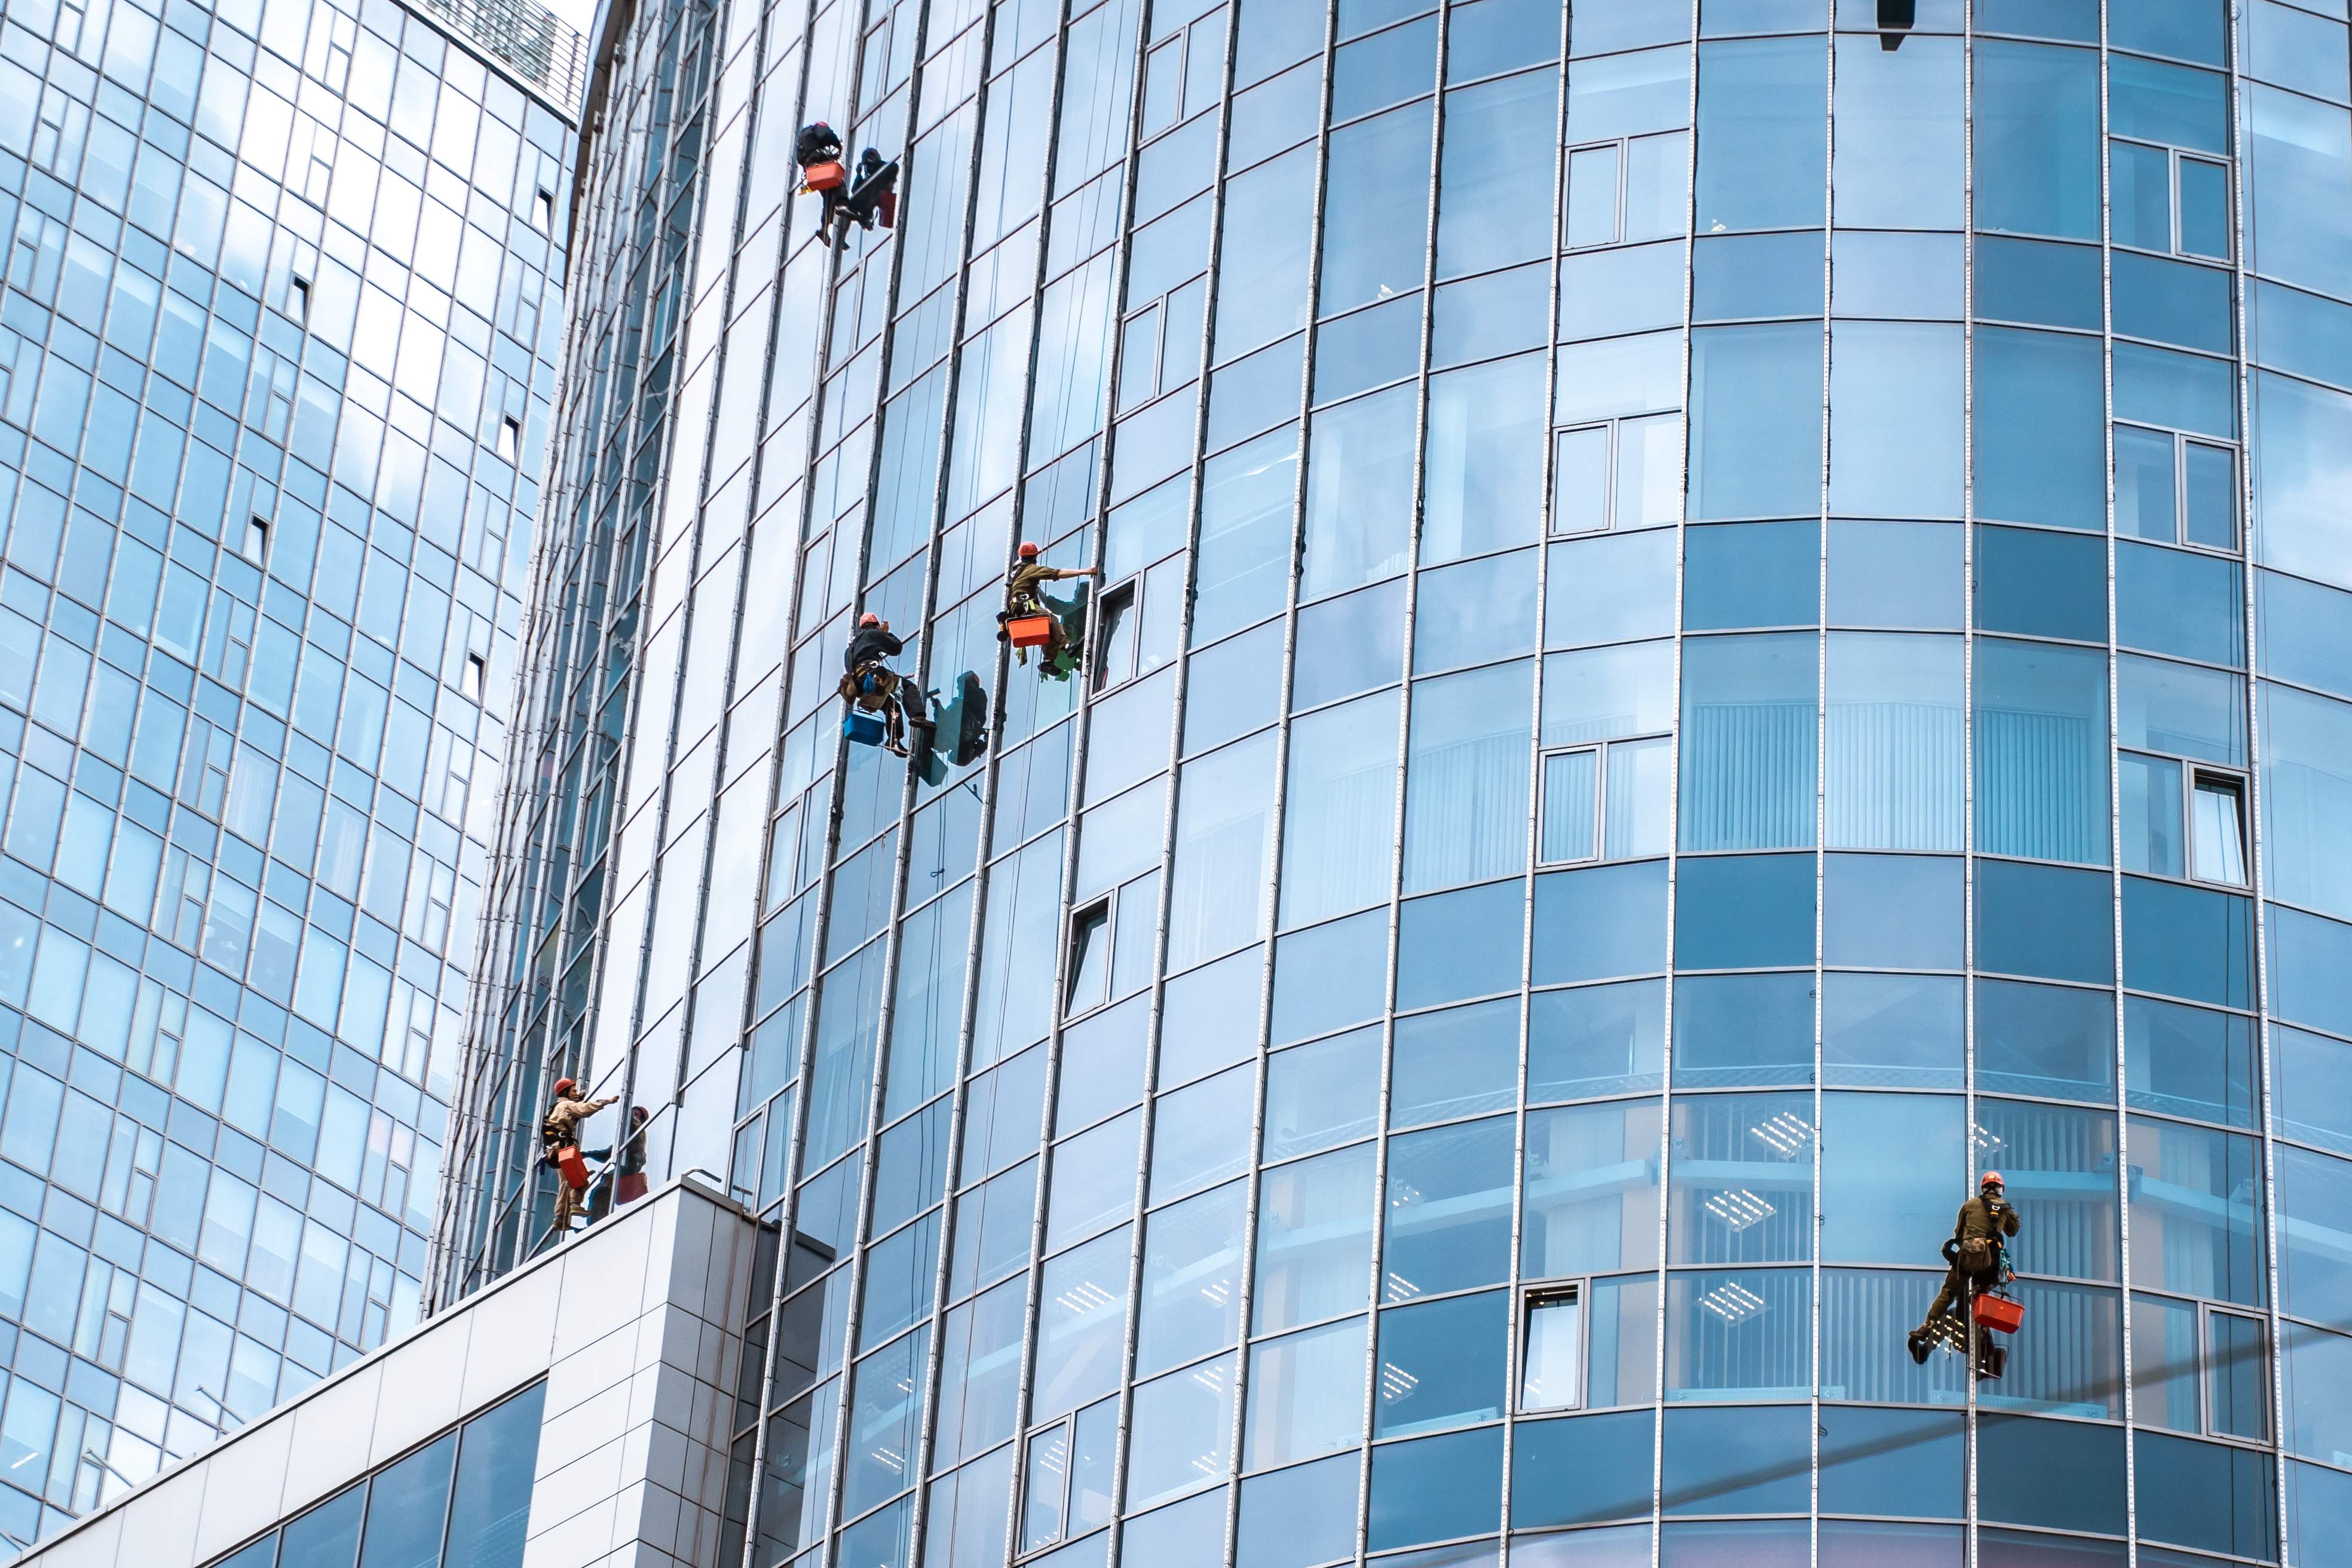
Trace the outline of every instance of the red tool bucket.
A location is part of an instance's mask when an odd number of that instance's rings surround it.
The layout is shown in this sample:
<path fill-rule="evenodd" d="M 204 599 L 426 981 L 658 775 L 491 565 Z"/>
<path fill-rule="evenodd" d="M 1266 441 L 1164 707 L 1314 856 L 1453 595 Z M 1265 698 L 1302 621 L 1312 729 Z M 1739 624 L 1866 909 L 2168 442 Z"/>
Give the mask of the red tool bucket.
<path fill-rule="evenodd" d="M 1977 1296 L 1974 1305 L 1974 1320 L 1981 1327 L 2005 1333 L 2014 1333 L 2021 1325 L 2025 1310 L 2021 1303 L 2001 1296 L 1987 1294 Z"/>
<path fill-rule="evenodd" d="M 576 1191 L 585 1189 L 589 1182 L 589 1173 L 585 1159 L 577 1146 L 568 1145 L 558 1149 L 556 1155 L 556 1165 L 565 1183 Z"/>
<path fill-rule="evenodd" d="M 804 170 L 803 186 L 809 192 L 821 192 L 841 189 L 846 184 L 847 175 L 844 165 L 838 162 L 828 161 L 807 165 Z"/>
<path fill-rule="evenodd" d="M 1011 644 L 1018 647 L 1043 647 L 1051 642 L 1052 622 L 1049 616 L 1039 616 L 1012 618 L 1005 626 Z"/>

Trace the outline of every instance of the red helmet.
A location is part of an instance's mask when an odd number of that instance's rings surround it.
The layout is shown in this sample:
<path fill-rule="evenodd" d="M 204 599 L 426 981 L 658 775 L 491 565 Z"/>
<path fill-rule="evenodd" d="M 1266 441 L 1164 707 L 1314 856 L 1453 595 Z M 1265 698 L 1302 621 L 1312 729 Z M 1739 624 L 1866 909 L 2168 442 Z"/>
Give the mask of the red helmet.
<path fill-rule="evenodd" d="M 1987 1171 L 1980 1179 L 1979 1187 L 1980 1191 L 1987 1187 L 2006 1187 L 2001 1173 L 1996 1171 Z"/>
<path fill-rule="evenodd" d="M 861 627 L 875 626 L 881 624 L 878 616 L 874 613 L 869 612 L 861 616 L 858 624 Z"/>
<path fill-rule="evenodd" d="M 560 1097 L 569 1094 L 576 1088 L 575 1080 L 567 1076 L 557 1080 L 553 1087 L 553 1091 L 556 1096 Z"/>
<path fill-rule="evenodd" d="M 1033 542 L 1024 542 L 1018 546 L 1018 554 L 1024 559 L 1033 559 L 1040 553 L 1039 546 Z"/>

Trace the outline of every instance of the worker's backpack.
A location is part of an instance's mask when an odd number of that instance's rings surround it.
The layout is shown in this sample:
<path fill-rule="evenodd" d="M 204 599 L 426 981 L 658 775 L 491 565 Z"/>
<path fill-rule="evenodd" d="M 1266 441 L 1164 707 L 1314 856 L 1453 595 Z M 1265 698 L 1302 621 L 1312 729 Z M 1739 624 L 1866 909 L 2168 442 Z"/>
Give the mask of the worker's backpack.
<path fill-rule="evenodd" d="M 1993 1243 L 1987 1237 L 1971 1237 L 1961 1240 L 1958 1259 L 1962 1271 L 1970 1274 L 1989 1273 L 1995 1266 Z"/>

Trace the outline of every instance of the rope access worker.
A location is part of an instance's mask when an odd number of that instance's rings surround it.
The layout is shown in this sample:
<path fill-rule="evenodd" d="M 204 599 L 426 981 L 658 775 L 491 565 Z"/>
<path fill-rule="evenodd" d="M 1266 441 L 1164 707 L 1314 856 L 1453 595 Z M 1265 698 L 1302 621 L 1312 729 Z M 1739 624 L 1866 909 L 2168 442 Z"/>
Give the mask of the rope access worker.
<path fill-rule="evenodd" d="M 802 192 L 818 194 L 823 201 L 819 231 L 826 245 L 836 247 L 844 244 L 852 224 L 870 231 L 878 224 L 885 228 L 895 227 L 897 162 L 884 160 L 877 149 L 869 147 L 862 151 L 854 181 L 842 163 L 843 143 L 829 124 L 818 121 L 803 127 L 796 141 L 794 156 L 803 174 Z"/>
<path fill-rule="evenodd" d="M 559 1235 L 570 1229 L 572 1217 L 584 1212 L 584 1198 L 588 1184 L 585 1160 L 579 1147 L 579 1126 L 596 1112 L 615 1103 L 617 1096 L 593 1100 L 583 1097 L 574 1079 L 567 1077 L 559 1079 L 553 1087 L 551 1103 L 541 1127 L 542 1162 L 557 1172 L 559 1181 L 553 1227 Z"/>
<path fill-rule="evenodd" d="M 1048 622 L 1047 639 L 1042 652 L 1043 673 L 1066 677 L 1076 669 L 1076 659 L 1071 655 L 1068 634 L 1061 617 L 1042 597 L 1042 587 L 1046 583 L 1066 579 L 1101 576 L 1101 567 L 1055 568 L 1041 564 L 1039 546 L 1031 541 L 1020 543 L 1017 561 L 1006 579 L 1006 604 L 998 616 L 1001 637 L 1011 621 L 1042 616 Z M 1015 660 L 1026 666 L 1028 647 L 1015 643 Z"/>
<path fill-rule="evenodd" d="M 1935 1342 L 1948 1336 L 1964 1342 L 1969 1307 L 1976 1296 L 1998 1287 L 2007 1271 L 2004 1238 L 2017 1236 L 2021 1222 L 2017 1211 L 2005 1201 L 2003 1178 L 1998 1172 L 1987 1172 L 1980 1180 L 1979 1195 L 1962 1204 L 1957 1217 L 1952 1238 L 1956 1247 L 1948 1274 L 1921 1326 L 1907 1335 L 1907 1347 L 1914 1362 L 1924 1363 Z"/>
<path fill-rule="evenodd" d="M 908 756 L 903 679 L 883 661 L 903 652 L 903 641 L 889 630 L 888 623 L 870 612 L 862 615 L 846 646 L 840 692 L 845 701 L 865 712 L 881 714 L 886 726 L 886 746 L 899 756 Z"/>

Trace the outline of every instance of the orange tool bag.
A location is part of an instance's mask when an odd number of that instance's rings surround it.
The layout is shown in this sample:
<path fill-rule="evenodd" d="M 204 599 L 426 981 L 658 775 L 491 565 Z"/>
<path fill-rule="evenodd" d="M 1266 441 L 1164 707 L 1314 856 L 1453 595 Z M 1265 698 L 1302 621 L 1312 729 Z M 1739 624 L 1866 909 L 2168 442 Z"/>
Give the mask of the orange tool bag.
<path fill-rule="evenodd" d="M 2021 1325 L 2025 1310 L 2021 1303 L 2003 1296 L 1986 1293 L 1976 1296 L 1973 1310 L 1976 1322 L 1981 1327 L 2005 1333 L 2014 1333 Z"/>
<path fill-rule="evenodd" d="M 1051 617 L 1041 616 L 1013 617 L 1005 624 L 1010 642 L 1016 647 L 1040 647 L 1047 646 L 1051 641 L 1052 628 Z"/>
<path fill-rule="evenodd" d="M 842 189 L 846 184 L 847 175 L 844 165 L 835 160 L 809 164 L 803 170 L 803 191 L 817 193 Z"/>
<path fill-rule="evenodd" d="M 584 1190 L 589 1183 L 589 1173 L 585 1159 L 577 1144 L 568 1144 L 556 1149 L 553 1161 L 565 1183 L 576 1191 Z"/>

